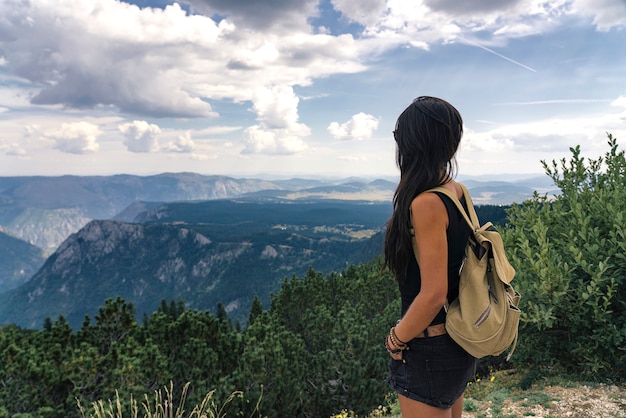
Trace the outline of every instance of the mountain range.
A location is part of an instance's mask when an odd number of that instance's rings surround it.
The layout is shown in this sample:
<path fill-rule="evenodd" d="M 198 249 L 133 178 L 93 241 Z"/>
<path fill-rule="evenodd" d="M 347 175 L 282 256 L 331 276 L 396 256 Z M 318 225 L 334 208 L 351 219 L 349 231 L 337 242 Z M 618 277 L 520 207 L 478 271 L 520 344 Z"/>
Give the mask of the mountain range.
<path fill-rule="evenodd" d="M 163 202 L 222 199 L 242 196 L 290 199 L 325 199 L 391 201 L 397 180 L 329 179 L 304 179 L 296 178 L 280 180 L 250 179 L 239 179 L 223 176 L 210 176 L 193 173 L 164 173 L 150 176 L 120 175 L 109 176 L 11 177 L 0 177 L 0 225 L 5 233 L 41 248 L 48 256 L 68 236 L 94 219 L 111 219 L 130 220 L 143 209 L 147 202 Z M 508 204 L 522 201 L 530 197 L 534 191 L 550 191 L 552 187 L 547 176 L 504 181 L 461 179 L 471 191 L 476 204 Z"/>
<path fill-rule="evenodd" d="M 136 304 L 139 312 L 152 312 L 163 298 L 182 299 L 193 308 L 212 309 L 221 302 L 235 318 L 244 318 L 254 293 L 267 302 L 285 276 L 304 274 L 309 267 L 321 272 L 338 271 L 347 265 L 368 260 L 380 253 L 384 224 L 391 212 L 391 201 L 396 183 L 390 180 L 239 179 L 190 173 L 165 173 L 146 177 L 128 175 L 83 177 L 0 177 L 0 323 L 13 323 L 29 327 L 41 326 L 43 319 L 63 313 L 74 326 L 79 326 L 85 315 L 93 315 L 106 298 L 121 295 Z M 499 205 L 527 199 L 534 191 L 548 192 L 551 186 L 543 179 L 536 178 L 506 182 L 462 181 L 468 186 L 477 205 Z"/>
<path fill-rule="evenodd" d="M 375 257 L 381 252 L 383 226 L 390 213 L 390 204 L 355 201 L 339 201 L 279 202 L 237 199 L 191 202 L 165 203 L 137 216 L 142 220 L 131 223 L 112 220 L 94 220 L 66 239 L 29 281 L 0 295 L 0 323 L 11 323 L 30 328 L 42 327 L 44 318 L 63 314 L 72 326 L 79 327 L 87 314 L 93 317 L 105 299 L 120 296 L 134 304 L 139 315 L 153 313 L 163 300 L 183 300 L 190 308 L 214 310 L 220 302 L 233 318 L 245 320 L 255 294 L 267 305 L 271 295 L 285 278 L 303 276 L 309 268 L 325 273 L 342 270 L 351 264 L 359 264 Z"/>

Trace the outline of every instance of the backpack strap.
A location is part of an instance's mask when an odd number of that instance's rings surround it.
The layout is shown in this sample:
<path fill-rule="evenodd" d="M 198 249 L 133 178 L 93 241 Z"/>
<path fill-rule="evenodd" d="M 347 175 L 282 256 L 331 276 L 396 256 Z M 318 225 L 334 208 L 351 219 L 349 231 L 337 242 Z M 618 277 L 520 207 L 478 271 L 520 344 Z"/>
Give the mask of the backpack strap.
<path fill-rule="evenodd" d="M 458 183 L 461 188 L 467 205 L 467 211 L 463 206 L 455 194 L 452 193 L 448 190 L 442 187 L 436 187 L 428 190 L 425 192 L 438 192 L 442 193 L 451 199 L 455 204 L 473 231 L 480 229 L 479 221 L 474 207 L 471 198 L 467 189 L 464 184 Z"/>
<path fill-rule="evenodd" d="M 491 249 L 491 255 L 494 259 L 494 263 L 500 279 L 500 280 L 509 285 L 516 272 L 507 259 L 502 238 L 498 232 L 492 230 L 493 226 L 492 222 L 487 222 L 480 227 L 479 221 L 467 189 L 463 184 L 458 183 L 461 187 L 469 210 L 466 212 L 459 200 L 453 193 L 442 187 L 436 187 L 425 192 L 441 192 L 450 198 L 457 206 L 472 229 L 474 236 L 481 235 L 480 244 L 472 248 L 479 259 L 485 246 L 481 242 L 489 242 Z"/>

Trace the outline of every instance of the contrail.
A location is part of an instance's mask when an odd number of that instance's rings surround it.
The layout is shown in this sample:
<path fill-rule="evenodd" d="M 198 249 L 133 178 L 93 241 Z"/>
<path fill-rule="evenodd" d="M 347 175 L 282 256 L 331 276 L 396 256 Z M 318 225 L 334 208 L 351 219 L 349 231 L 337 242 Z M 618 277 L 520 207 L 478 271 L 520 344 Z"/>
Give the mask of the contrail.
<path fill-rule="evenodd" d="M 478 43 L 474 41 L 472 41 L 462 37 L 458 37 L 462 40 L 473 45 L 493 54 L 508 61 L 528 70 L 533 72 L 537 71 L 531 67 L 525 65 L 521 63 L 503 55 Z"/>

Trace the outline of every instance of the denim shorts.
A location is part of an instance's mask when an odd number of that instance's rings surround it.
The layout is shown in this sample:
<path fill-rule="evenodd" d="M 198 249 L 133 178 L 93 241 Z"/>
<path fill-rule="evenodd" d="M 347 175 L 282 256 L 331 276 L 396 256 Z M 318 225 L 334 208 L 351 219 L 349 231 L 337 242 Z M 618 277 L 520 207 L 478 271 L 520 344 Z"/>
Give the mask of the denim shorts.
<path fill-rule="evenodd" d="M 406 397 L 432 406 L 446 409 L 450 408 L 463 393 L 468 382 L 474 379 L 476 371 L 477 359 L 470 355 L 451 339 L 448 334 L 434 337 L 416 338 L 408 343 L 409 349 L 402 351 L 402 360 L 391 360 L 389 364 L 389 375 L 387 382 L 394 391 Z"/>

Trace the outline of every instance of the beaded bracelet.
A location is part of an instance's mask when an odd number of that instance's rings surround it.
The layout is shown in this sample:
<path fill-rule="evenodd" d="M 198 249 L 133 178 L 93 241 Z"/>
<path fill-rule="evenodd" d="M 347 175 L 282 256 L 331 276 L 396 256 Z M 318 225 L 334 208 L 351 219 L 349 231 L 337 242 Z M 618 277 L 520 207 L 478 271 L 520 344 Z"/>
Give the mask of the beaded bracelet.
<path fill-rule="evenodd" d="M 385 347 L 388 352 L 393 355 L 398 354 L 402 352 L 402 350 L 396 349 L 392 349 L 389 345 L 388 341 L 388 337 L 385 337 L 385 342 L 384 340 Z"/>
<path fill-rule="evenodd" d="M 400 351 L 402 351 L 408 348 L 407 343 L 404 342 L 400 340 L 397 336 L 395 332 L 395 327 L 391 327 L 389 334 L 389 337 L 394 347 Z"/>
<path fill-rule="evenodd" d="M 391 328 L 390 331 L 393 335 L 396 341 L 403 345 L 406 345 L 407 343 L 403 341 L 398 338 L 396 333 L 395 330 L 395 326 Z M 397 324 L 396 325 L 397 327 Z"/>

